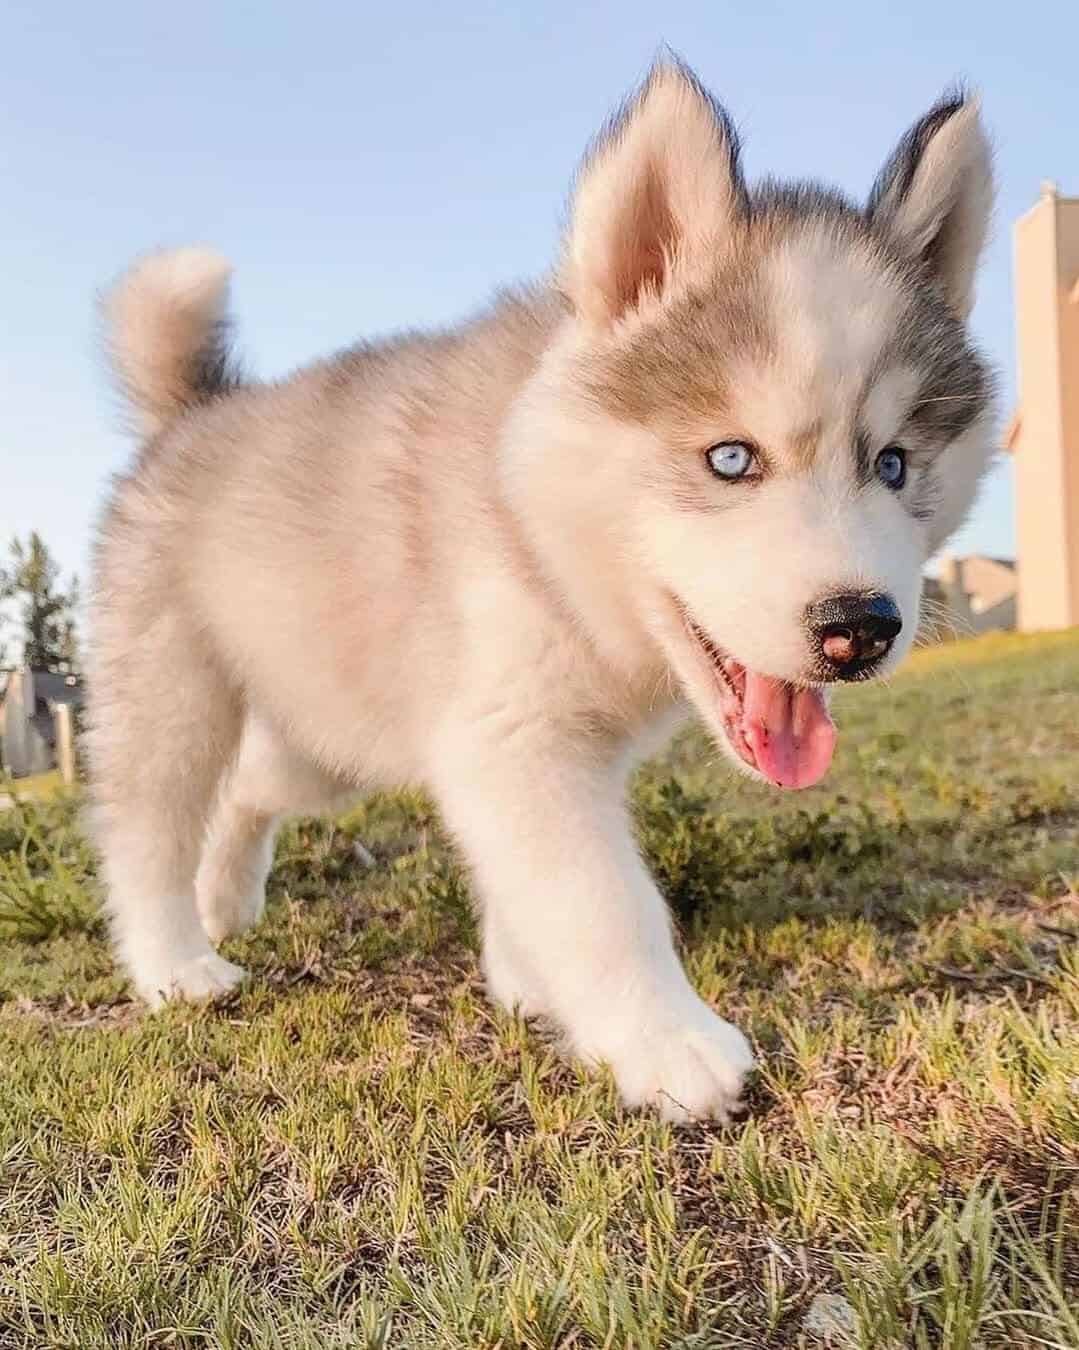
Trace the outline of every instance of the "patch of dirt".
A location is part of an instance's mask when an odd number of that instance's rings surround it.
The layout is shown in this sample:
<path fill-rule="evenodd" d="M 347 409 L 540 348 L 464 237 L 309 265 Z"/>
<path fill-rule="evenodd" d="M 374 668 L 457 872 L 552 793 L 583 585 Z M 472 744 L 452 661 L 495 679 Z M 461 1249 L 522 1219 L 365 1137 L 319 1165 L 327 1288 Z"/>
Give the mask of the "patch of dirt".
<path fill-rule="evenodd" d="M 68 998 L 42 999 L 20 998 L 0 1004 L 0 1018 L 26 1018 L 63 1031 L 73 1031 L 85 1029 L 125 1029 L 139 1022 L 148 1011 L 141 1003 L 129 1000 L 97 1005 Z"/>

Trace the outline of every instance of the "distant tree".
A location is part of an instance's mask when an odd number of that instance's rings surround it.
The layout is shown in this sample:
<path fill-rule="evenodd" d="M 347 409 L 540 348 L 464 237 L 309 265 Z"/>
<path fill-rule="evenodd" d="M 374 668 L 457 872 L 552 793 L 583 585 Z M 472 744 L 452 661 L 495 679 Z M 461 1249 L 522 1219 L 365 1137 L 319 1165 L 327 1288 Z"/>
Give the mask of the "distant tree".
<path fill-rule="evenodd" d="M 30 534 L 26 543 L 15 537 L 10 545 L 10 563 L 6 568 L 0 567 L 0 602 L 13 601 L 17 603 L 23 650 L 22 659 L 25 664 L 39 668 L 65 664 L 74 669 L 78 667 L 77 610 L 79 595 L 77 578 L 73 577 L 68 591 L 57 589 L 62 571 L 37 531 Z"/>
<path fill-rule="evenodd" d="M 77 617 L 81 598 L 80 584 L 77 575 L 72 574 L 66 594 L 66 608 L 61 622 L 57 649 L 59 653 L 59 663 L 72 671 L 78 671 L 81 667 L 79 634 Z"/>

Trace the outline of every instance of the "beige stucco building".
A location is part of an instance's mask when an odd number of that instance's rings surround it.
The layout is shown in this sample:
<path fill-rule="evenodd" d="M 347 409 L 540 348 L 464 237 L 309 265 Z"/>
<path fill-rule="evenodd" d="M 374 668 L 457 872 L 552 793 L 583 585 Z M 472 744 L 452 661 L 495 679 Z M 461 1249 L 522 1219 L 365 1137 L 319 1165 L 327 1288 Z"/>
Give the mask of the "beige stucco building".
<path fill-rule="evenodd" d="M 1037 204 L 1015 224 L 1015 285 L 1018 349 L 1019 410 L 1008 432 L 1008 447 L 1014 451 L 1019 569 L 1018 624 L 1024 630 L 1056 629 L 1079 625 L 1079 198 L 1062 198 L 1054 185 L 1045 184 Z"/>

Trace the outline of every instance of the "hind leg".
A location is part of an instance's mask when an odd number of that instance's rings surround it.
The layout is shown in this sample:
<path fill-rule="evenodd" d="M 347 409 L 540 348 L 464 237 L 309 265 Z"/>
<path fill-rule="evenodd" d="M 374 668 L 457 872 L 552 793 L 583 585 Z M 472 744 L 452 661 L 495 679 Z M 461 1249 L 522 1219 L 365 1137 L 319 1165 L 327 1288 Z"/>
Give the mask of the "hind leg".
<path fill-rule="evenodd" d="M 198 909 L 207 935 L 216 943 L 243 931 L 257 922 L 264 908 L 266 882 L 272 865 L 274 838 L 279 820 L 287 814 L 320 813 L 338 804 L 347 790 L 285 744 L 281 737 L 260 718 L 251 716 L 245 724 L 239 756 L 220 793 L 207 836 L 196 884 Z"/>
<path fill-rule="evenodd" d="M 277 816 L 224 799 L 214 814 L 197 878 L 196 892 L 198 909 L 204 929 L 212 942 L 217 944 L 254 926 L 264 910 L 266 883 L 272 867 Z"/>
<path fill-rule="evenodd" d="M 113 936 L 118 953 L 138 993 L 153 1005 L 171 997 L 204 998 L 225 992 L 240 981 L 244 971 L 219 957 L 207 938 L 196 909 L 195 878 L 209 811 L 226 763 L 234 756 L 243 717 L 239 701 L 197 635 L 174 613 L 145 614 L 141 596 L 126 595 L 117 585 L 97 614 L 89 745 L 96 821 Z"/>

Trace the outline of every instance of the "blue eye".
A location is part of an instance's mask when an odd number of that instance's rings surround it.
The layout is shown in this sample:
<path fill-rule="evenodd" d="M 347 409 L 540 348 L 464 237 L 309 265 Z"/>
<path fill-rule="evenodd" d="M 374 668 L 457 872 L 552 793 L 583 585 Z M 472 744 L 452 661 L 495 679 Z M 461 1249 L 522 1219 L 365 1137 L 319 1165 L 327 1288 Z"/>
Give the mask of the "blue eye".
<path fill-rule="evenodd" d="M 751 475 L 758 463 L 756 454 L 749 446 L 741 442 L 732 441 L 719 444 L 709 449 L 705 454 L 709 467 L 716 476 L 726 480 L 742 479 Z"/>
<path fill-rule="evenodd" d="M 899 446 L 890 446 L 881 451 L 877 457 L 875 467 L 878 478 L 886 485 L 894 490 L 899 490 L 904 486 L 906 479 L 906 452 Z"/>

